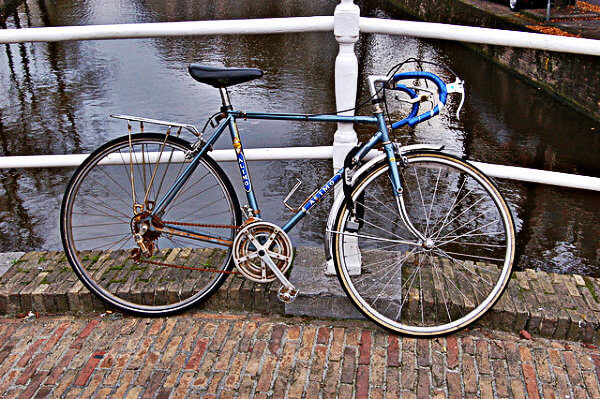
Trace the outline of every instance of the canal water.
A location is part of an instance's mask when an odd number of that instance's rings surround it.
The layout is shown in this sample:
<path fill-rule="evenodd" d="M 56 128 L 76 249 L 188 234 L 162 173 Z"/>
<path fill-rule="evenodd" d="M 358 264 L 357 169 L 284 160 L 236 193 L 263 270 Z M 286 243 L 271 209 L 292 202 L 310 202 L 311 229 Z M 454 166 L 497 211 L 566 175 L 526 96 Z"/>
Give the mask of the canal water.
<path fill-rule="evenodd" d="M 198 62 L 211 65 L 256 67 L 265 70 L 264 78 L 231 88 L 232 102 L 241 110 L 314 113 L 335 110 L 333 74 L 337 44 L 330 33 L 303 34 L 37 43 L 4 45 L 0 50 L 0 155 L 64 154 L 87 153 L 105 141 L 127 133 L 125 122 L 108 118 L 113 112 L 203 125 L 207 117 L 219 109 L 219 94 L 214 88 L 194 82 L 187 73 L 187 63 Z M 452 115 L 457 105 L 454 99 L 445 114 L 415 128 L 397 132 L 397 138 L 407 143 L 425 142 L 444 145 L 448 152 L 479 161 L 596 176 L 600 176 L 600 123 L 565 105 L 459 44 L 380 35 L 362 35 L 357 47 L 361 83 L 368 74 L 385 74 L 392 65 L 412 56 L 448 66 L 466 81 L 467 98 L 459 121 Z M 577 273 L 600 277 L 600 193 L 499 180 L 499 184 L 510 205 L 518 225 L 519 266 L 566 273 Z M 114 0 L 62 1 L 28 0 L 0 11 L 3 28 L 223 19 L 321 15 L 332 15 L 336 1 L 273 1 Z M 0 180 L 0 251 L 59 249 L 58 221 L 61 197 L 73 169 L 2 170 Z M 264 219 L 281 224 L 291 216 L 281 202 L 298 177 L 304 182 L 294 199 L 300 201 L 333 172 L 329 161 L 249 162 Z M 263 147 L 330 145 L 335 125 L 247 121 L 239 124 L 246 148 Z M 327 209 L 324 204 L 290 234 L 295 245 L 321 245 Z M 362 1 L 362 16 L 403 18 L 386 1 Z M 234 164 L 225 167 L 235 185 L 241 186 Z M 225 136 L 215 147 L 227 148 L 231 143 Z M 372 130 L 359 128 L 359 138 L 368 137 Z M 362 84 L 359 95 L 363 100 L 367 90 Z M 368 107 L 358 112 L 368 115 Z"/>

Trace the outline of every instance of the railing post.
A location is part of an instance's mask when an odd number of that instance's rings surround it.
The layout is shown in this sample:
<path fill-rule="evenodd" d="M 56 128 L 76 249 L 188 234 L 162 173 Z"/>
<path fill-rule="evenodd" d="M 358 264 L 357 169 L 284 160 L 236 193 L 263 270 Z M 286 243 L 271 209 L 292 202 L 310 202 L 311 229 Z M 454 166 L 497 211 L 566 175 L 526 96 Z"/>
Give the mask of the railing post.
<path fill-rule="evenodd" d="M 359 37 L 359 25 L 360 11 L 358 6 L 354 4 L 352 0 L 341 0 L 334 11 L 334 35 L 339 44 L 339 51 L 335 63 L 335 83 L 336 105 L 337 110 L 352 109 L 355 105 L 357 93 L 358 61 L 353 48 Z M 334 137 L 333 166 L 336 171 L 342 167 L 345 156 L 350 149 L 357 144 L 357 136 L 352 123 L 339 123 Z M 354 111 L 346 111 L 340 115 L 354 115 Z"/>
<path fill-rule="evenodd" d="M 342 110 L 351 109 L 355 106 L 357 93 L 358 67 L 358 62 L 355 52 L 355 45 L 359 37 L 360 8 L 350 0 L 341 0 L 334 11 L 334 34 L 339 46 L 339 51 L 335 63 L 335 83 L 336 107 L 338 111 Z M 357 136 L 352 123 L 338 123 L 337 130 L 334 136 L 333 149 L 333 167 L 336 171 L 343 166 L 345 156 L 357 143 Z M 328 260 L 325 274 L 334 275 L 335 271 L 332 260 Z M 358 251 L 356 250 L 357 257 L 355 263 L 360 272 L 360 259 Z M 336 187 L 335 197 L 341 195 L 341 186 Z M 356 246 L 356 242 L 345 242 L 346 248 L 350 246 Z M 348 111 L 339 114 L 344 115 L 354 115 L 354 111 Z M 348 239 L 345 241 L 356 241 L 356 239 Z"/>

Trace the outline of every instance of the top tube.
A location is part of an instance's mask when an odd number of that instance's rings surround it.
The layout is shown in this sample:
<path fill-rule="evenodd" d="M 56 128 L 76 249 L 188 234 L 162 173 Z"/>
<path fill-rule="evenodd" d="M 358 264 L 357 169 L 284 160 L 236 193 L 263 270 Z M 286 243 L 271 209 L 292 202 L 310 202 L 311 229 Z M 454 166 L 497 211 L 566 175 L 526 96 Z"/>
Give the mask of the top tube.
<path fill-rule="evenodd" d="M 378 122 L 377 118 L 373 116 L 353 116 L 345 115 L 323 114 L 310 114 L 288 113 L 277 113 L 255 112 L 227 111 L 228 114 L 236 118 L 270 120 L 286 120 L 299 121 L 322 122 L 326 122 L 333 123 L 340 122 L 364 124 L 377 124 Z"/>

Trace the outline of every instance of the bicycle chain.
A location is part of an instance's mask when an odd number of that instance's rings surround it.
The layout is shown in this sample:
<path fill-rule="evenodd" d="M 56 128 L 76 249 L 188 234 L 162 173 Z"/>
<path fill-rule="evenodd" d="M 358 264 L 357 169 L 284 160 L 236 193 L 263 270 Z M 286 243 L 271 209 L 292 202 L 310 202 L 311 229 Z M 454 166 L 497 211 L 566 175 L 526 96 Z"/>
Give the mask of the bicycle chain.
<path fill-rule="evenodd" d="M 160 266 L 172 267 L 184 269 L 201 271 L 206 272 L 210 272 L 224 274 L 230 274 L 241 275 L 241 273 L 237 271 L 230 271 L 210 269 L 196 267 L 190 266 L 178 265 L 166 263 L 140 259 L 139 262 L 144 263 Z M 216 225 L 197 223 L 177 222 L 165 221 L 161 221 L 166 225 L 174 225 L 194 227 L 219 228 L 229 228 L 237 230 L 240 226 L 224 225 Z"/>
<path fill-rule="evenodd" d="M 168 225 L 188 226 L 193 227 L 219 228 L 229 229 L 233 229 L 237 230 L 241 227 L 240 226 L 228 225 L 214 225 L 210 224 L 194 223 L 180 222 L 162 221 L 163 224 Z"/>

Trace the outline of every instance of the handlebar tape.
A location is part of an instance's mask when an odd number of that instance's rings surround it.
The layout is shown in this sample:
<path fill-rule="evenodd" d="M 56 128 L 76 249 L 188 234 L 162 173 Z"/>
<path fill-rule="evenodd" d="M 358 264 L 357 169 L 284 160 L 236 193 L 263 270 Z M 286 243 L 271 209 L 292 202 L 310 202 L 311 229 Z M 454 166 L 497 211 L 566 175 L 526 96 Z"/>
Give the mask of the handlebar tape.
<path fill-rule="evenodd" d="M 408 121 L 416 116 L 418 112 L 419 107 L 419 103 L 417 102 L 413 104 L 410 114 L 405 118 L 392 124 L 392 129 L 395 129 L 404 125 L 408 123 Z M 412 99 L 418 97 L 415 91 L 403 85 L 399 85 L 393 89 L 407 93 Z"/>
<path fill-rule="evenodd" d="M 411 72 L 405 72 L 396 74 L 391 78 L 395 82 L 400 80 L 413 79 L 427 79 L 433 82 L 439 88 L 439 100 L 442 105 L 446 105 L 447 93 L 446 84 L 436 75 L 432 73 L 424 71 L 415 71 Z M 436 105 L 432 110 L 416 116 L 412 116 L 413 112 L 407 117 L 391 126 L 395 129 L 394 125 L 398 125 L 407 123 L 411 127 L 440 113 L 440 105 Z M 413 106 L 412 112 L 416 108 Z"/>

